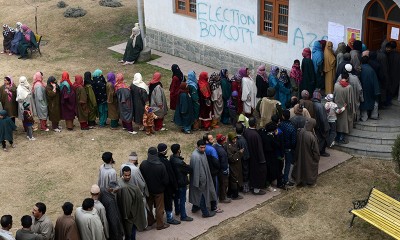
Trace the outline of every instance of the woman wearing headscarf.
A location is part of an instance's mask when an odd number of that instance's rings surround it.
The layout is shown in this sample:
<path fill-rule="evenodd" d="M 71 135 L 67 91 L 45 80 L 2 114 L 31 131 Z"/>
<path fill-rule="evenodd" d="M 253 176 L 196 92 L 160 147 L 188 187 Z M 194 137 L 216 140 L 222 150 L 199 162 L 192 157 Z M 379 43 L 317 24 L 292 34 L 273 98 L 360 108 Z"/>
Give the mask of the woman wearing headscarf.
<path fill-rule="evenodd" d="M 248 68 L 241 68 L 239 71 L 240 76 L 241 74 L 242 80 L 242 95 L 241 100 L 243 103 L 243 111 L 247 118 L 248 117 L 252 116 L 253 110 L 256 108 L 257 100 L 256 98 L 257 90 L 254 80 L 250 77 L 250 72 Z"/>
<path fill-rule="evenodd" d="M 344 57 L 345 52 L 346 54 L 346 44 L 344 42 L 340 42 L 342 43 L 339 43 L 337 48 L 335 52 L 336 60 L 336 66 L 337 68 L 342 61 L 343 63 Z"/>
<path fill-rule="evenodd" d="M 135 124 L 139 126 L 140 131 L 144 130 L 143 121 L 143 116 L 145 109 L 146 102 L 148 102 L 149 92 L 149 88 L 146 83 L 143 82 L 143 79 L 141 74 L 139 73 L 135 73 L 134 78 L 130 87 L 131 94 L 133 101 L 133 116 Z"/>
<path fill-rule="evenodd" d="M 232 93 L 231 84 L 229 80 L 228 71 L 227 69 L 222 69 L 220 72 L 220 78 L 222 91 L 223 105 L 223 110 L 221 116 L 221 123 L 228 125 L 230 124 L 230 117 L 229 113 L 228 102 L 230 98 Z"/>
<path fill-rule="evenodd" d="M 351 37 L 348 41 L 348 43 L 346 47 L 346 52 L 349 53 L 354 49 L 354 42 L 357 40 L 353 37 Z"/>
<path fill-rule="evenodd" d="M 186 81 L 182 72 L 177 64 L 173 64 L 171 67 L 172 72 L 173 72 L 172 76 L 172 80 L 169 88 L 170 94 L 170 109 L 175 110 L 178 97 L 179 87 L 180 89 L 180 83 Z"/>
<path fill-rule="evenodd" d="M 110 120 L 110 125 L 111 129 L 115 130 L 118 126 L 119 116 L 118 107 L 118 103 L 115 88 L 116 81 L 114 72 L 109 72 L 107 75 L 107 80 L 106 89 L 107 95 L 108 113 L 108 117 Z"/>
<path fill-rule="evenodd" d="M 123 128 L 127 130 L 129 134 L 137 134 L 137 132 L 133 131 L 132 120 L 133 114 L 133 105 L 131 93 L 131 89 L 126 85 L 124 81 L 124 77 L 122 73 L 117 73 L 116 78 L 115 91 L 117 95 L 118 104 L 120 113 L 120 118 L 122 122 Z"/>
<path fill-rule="evenodd" d="M 336 79 L 335 80 L 336 72 L 336 59 L 333 50 L 333 45 L 331 41 L 328 41 L 324 52 L 324 63 L 325 83 L 325 94 L 329 94 L 333 93 L 333 86 Z"/>
<path fill-rule="evenodd" d="M 74 126 L 73 121 L 76 115 L 76 95 L 71 82 L 69 78 L 69 74 L 68 73 L 64 71 L 62 74 L 62 78 L 60 82 L 61 102 L 61 116 L 65 121 L 67 130 L 68 130 L 72 131 Z"/>
<path fill-rule="evenodd" d="M 132 32 L 126 46 L 124 54 L 123 59 L 119 61 L 123 65 L 130 65 L 135 63 L 139 57 L 140 53 L 143 49 L 143 41 L 140 32 L 139 24 L 135 22 L 135 26 L 136 27 L 132 28 Z"/>
<path fill-rule="evenodd" d="M 266 72 L 266 68 L 265 64 L 258 66 L 256 80 L 257 93 L 256 97 L 259 99 L 263 99 L 262 98 L 267 96 L 267 90 L 269 86 L 268 77 Z"/>
<path fill-rule="evenodd" d="M 293 64 L 290 73 L 290 80 L 292 88 L 292 96 L 300 97 L 299 96 L 299 91 L 300 85 L 302 81 L 303 77 L 302 76 L 302 72 L 300 68 L 300 61 L 297 59 L 296 59 Z"/>
<path fill-rule="evenodd" d="M 89 113 L 87 105 L 88 100 L 84 85 L 83 79 L 81 75 L 76 75 L 75 77 L 75 81 L 73 85 L 73 88 L 76 94 L 76 107 L 78 120 L 80 124 L 81 130 L 89 130 L 88 121 L 88 113 Z"/>
<path fill-rule="evenodd" d="M 12 42 L 11 40 L 11 45 L 10 49 L 11 53 L 15 54 L 19 54 L 18 50 L 19 42 L 22 40 L 23 36 L 21 26 L 22 28 L 22 24 L 21 22 L 17 22 L 16 25 L 15 32 Z"/>
<path fill-rule="evenodd" d="M 271 66 L 270 75 L 269 73 L 268 79 L 269 87 L 276 88 L 277 85 L 279 80 L 278 78 L 279 70 L 280 70 L 279 67 L 275 66 Z"/>
<path fill-rule="evenodd" d="M 186 134 L 190 134 L 191 132 L 191 127 L 194 122 L 195 118 L 194 113 L 193 102 L 189 93 L 189 91 L 187 83 L 183 82 L 182 82 L 180 87 L 179 96 L 176 108 L 174 115 L 174 123 L 182 128 L 182 132 Z"/>
<path fill-rule="evenodd" d="M 324 55 L 321 44 L 319 41 L 315 41 L 313 46 L 312 53 L 312 60 L 314 68 L 315 75 L 316 81 L 316 88 L 323 89 L 324 89 L 324 85 L 323 70 L 324 65 L 323 64 L 324 59 Z"/>
<path fill-rule="evenodd" d="M 353 48 L 350 52 L 351 58 L 350 62 L 352 65 L 356 75 L 360 78 L 361 72 L 361 60 L 362 46 L 362 42 L 358 40 L 355 40 L 353 44 Z"/>
<path fill-rule="evenodd" d="M 157 117 L 154 121 L 154 130 L 157 131 L 162 131 L 167 130 L 167 129 L 163 127 L 163 121 L 168 111 L 167 101 L 165 95 L 163 87 L 161 81 L 161 73 L 157 72 L 153 74 L 153 77 L 149 84 L 149 98 L 150 106 L 153 110 Z"/>
<path fill-rule="evenodd" d="M 211 100 L 211 91 L 210 86 L 208 82 L 208 73 L 206 72 L 201 72 L 199 76 L 199 80 L 198 83 L 199 87 L 200 105 L 200 112 L 199 119 L 201 120 L 201 124 L 202 126 L 206 131 L 210 130 L 213 113 L 213 108 Z"/>
<path fill-rule="evenodd" d="M 290 82 L 286 69 L 281 69 L 281 70 L 278 83 L 276 87 L 276 92 L 275 99 L 279 101 L 281 104 L 284 111 L 286 108 L 286 104 L 289 100 L 290 102 L 291 94 L 291 87 Z"/>
<path fill-rule="evenodd" d="M 32 90 L 35 102 L 36 110 L 37 115 L 39 119 L 40 129 L 43 131 L 49 131 L 48 126 L 47 128 L 48 109 L 48 105 L 46 95 L 46 87 L 44 83 L 43 82 L 43 77 L 41 72 L 37 72 L 33 77 L 34 81 L 33 83 Z"/>
<path fill-rule="evenodd" d="M 96 97 L 97 106 L 99 115 L 99 127 L 105 127 L 107 119 L 108 113 L 107 97 L 106 88 L 106 81 L 100 69 L 96 69 L 93 73 L 92 75 L 93 79 L 92 85 L 94 93 Z"/>
<path fill-rule="evenodd" d="M 18 106 L 16 100 L 16 92 L 17 88 L 13 82 L 11 78 L 11 77 L 8 76 L 4 78 L 4 83 L 0 88 L 0 98 L 3 109 L 6 110 L 8 115 L 15 124 L 15 117 L 18 116 Z"/>
<path fill-rule="evenodd" d="M 89 72 L 85 72 L 84 75 L 84 85 L 88 100 L 88 102 L 87 104 L 89 113 L 88 114 L 88 122 L 89 128 L 94 128 L 94 127 L 96 124 L 96 119 L 98 116 L 97 104 L 96 97 L 94 93 L 92 85 L 93 81 L 92 80 L 91 73 Z"/>
<path fill-rule="evenodd" d="M 232 92 L 236 91 L 238 95 L 237 96 L 238 101 L 237 110 L 237 114 L 240 115 L 243 111 L 243 102 L 241 101 L 242 95 L 242 77 L 238 71 L 232 78 L 231 80 Z"/>
<path fill-rule="evenodd" d="M 25 109 L 24 110 L 23 104 L 26 102 L 30 104 L 29 110 L 30 109 L 33 117 L 34 116 L 36 115 L 36 110 L 32 94 L 32 90 L 30 85 L 25 76 L 21 76 L 19 79 L 19 84 L 17 88 L 17 93 L 16 100 L 18 103 L 18 118 L 21 120 L 25 119 L 24 118 L 23 114 Z"/>
<path fill-rule="evenodd" d="M 5 53 L 11 55 L 12 55 L 11 48 L 11 43 L 13 39 L 15 34 L 15 30 L 7 25 L 5 23 L 3 26 L 3 50 L 1 53 L 1 54 Z"/>
<path fill-rule="evenodd" d="M 61 130 L 59 126 L 59 122 L 61 119 L 61 93 L 59 85 L 58 85 L 55 77 L 54 76 L 50 76 L 47 81 L 47 85 L 45 89 L 47 102 L 48 106 L 48 113 L 49 119 L 52 123 L 52 127 L 53 131 L 57 132 L 61 132 Z"/>
<path fill-rule="evenodd" d="M 221 83 L 219 73 L 218 75 L 216 72 L 212 73 L 209 79 L 209 83 L 211 91 L 211 99 L 213 107 L 213 112 L 214 114 L 213 119 L 211 125 L 212 128 L 219 128 L 218 123 L 222 113 L 223 109 L 223 100 Z"/>
<path fill-rule="evenodd" d="M 303 78 L 300 84 L 299 92 L 300 94 L 303 90 L 307 90 L 309 92 L 313 92 L 315 88 L 316 80 L 316 76 L 315 74 L 313 62 L 311 58 L 311 52 L 310 48 L 305 48 L 302 53 L 303 58 L 302 61 L 301 66 L 302 76 Z"/>
<path fill-rule="evenodd" d="M 195 131 L 199 130 L 200 126 L 200 122 L 199 118 L 200 114 L 200 105 L 199 98 L 198 83 L 195 72 L 191 70 L 188 74 L 188 78 L 187 85 L 189 93 L 189 95 L 191 98 L 192 103 L 193 107 L 193 114 L 194 120 L 192 129 Z"/>
<path fill-rule="evenodd" d="M 30 28 L 25 25 L 23 25 L 21 27 L 23 36 L 22 40 L 19 43 L 18 47 L 18 51 L 20 55 L 19 59 L 23 59 L 27 57 L 27 49 L 32 45 L 36 47 L 38 46 L 35 35 L 34 34 L 31 30 Z"/>

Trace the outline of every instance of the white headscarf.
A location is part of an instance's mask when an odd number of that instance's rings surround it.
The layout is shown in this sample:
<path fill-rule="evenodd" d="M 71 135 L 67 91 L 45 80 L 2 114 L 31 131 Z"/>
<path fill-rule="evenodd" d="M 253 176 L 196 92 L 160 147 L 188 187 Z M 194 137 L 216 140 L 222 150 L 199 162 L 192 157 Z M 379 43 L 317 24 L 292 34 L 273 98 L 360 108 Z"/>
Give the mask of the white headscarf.
<path fill-rule="evenodd" d="M 133 47 L 135 47 L 136 39 L 136 37 L 140 35 L 140 28 L 138 23 L 135 23 L 135 27 L 133 29 L 132 27 L 132 32 L 130 38 L 133 39 L 132 44 Z"/>
<path fill-rule="evenodd" d="M 139 73 L 135 73 L 134 78 L 132 82 L 135 86 L 142 88 L 145 90 L 146 90 L 147 94 L 149 94 L 149 88 L 147 84 L 143 82 L 143 79 L 141 74 Z"/>
<path fill-rule="evenodd" d="M 30 93 L 31 95 L 31 87 L 25 76 L 21 76 L 19 79 L 19 84 L 17 88 L 17 94 L 16 101 L 23 100 L 25 100 Z"/>
<path fill-rule="evenodd" d="M 18 32 L 23 30 L 21 28 L 23 24 L 21 22 L 17 22 L 16 25 L 15 31 Z"/>

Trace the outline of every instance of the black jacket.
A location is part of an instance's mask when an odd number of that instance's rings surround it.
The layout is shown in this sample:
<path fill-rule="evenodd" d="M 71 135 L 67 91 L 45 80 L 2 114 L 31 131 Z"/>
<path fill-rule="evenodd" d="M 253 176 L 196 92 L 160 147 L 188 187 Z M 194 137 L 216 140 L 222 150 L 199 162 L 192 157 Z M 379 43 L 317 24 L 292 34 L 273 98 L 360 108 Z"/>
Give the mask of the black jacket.
<path fill-rule="evenodd" d="M 169 180 L 169 182 L 167 186 L 168 190 L 172 193 L 176 192 L 177 188 L 178 190 L 178 185 L 175 174 L 173 170 L 170 162 L 166 156 L 161 154 L 158 154 L 158 156 L 160 160 L 161 164 L 162 162 L 166 168 Z"/>
<path fill-rule="evenodd" d="M 216 144 L 214 144 L 214 147 L 216 150 L 217 151 L 220 164 L 220 172 L 224 172 L 225 171 L 229 168 L 228 161 L 228 155 L 225 149 L 222 145 Z"/>
<path fill-rule="evenodd" d="M 148 187 L 149 193 L 155 194 L 159 194 L 164 192 L 166 187 L 169 183 L 169 179 L 167 170 L 165 166 L 159 159 L 157 155 L 154 155 L 148 154 L 148 159 L 144 161 L 140 164 L 140 170 L 143 176 Z"/>
<path fill-rule="evenodd" d="M 171 155 L 170 158 L 170 162 L 173 170 L 175 174 L 176 179 L 178 184 L 178 187 L 185 187 L 189 184 L 188 175 L 189 173 L 190 175 L 193 171 L 191 167 L 184 162 L 184 158 L 180 156 L 176 155 Z"/>

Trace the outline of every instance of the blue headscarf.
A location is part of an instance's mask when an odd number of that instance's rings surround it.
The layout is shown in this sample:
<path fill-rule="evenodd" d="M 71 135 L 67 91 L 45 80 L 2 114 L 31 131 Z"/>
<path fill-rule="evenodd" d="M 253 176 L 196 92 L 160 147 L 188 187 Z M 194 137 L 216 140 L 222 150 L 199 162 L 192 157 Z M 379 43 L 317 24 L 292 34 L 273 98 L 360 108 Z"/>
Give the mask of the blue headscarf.
<path fill-rule="evenodd" d="M 188 74 L 188 78 L 187 82 L 188 86 L 192 86 L 196 89 L 198 89 L 198 85 L 196 75 L 194 71 L 190 71 Z"/>
<path fill-rule="evenodd" d="M 318 72 L 318 65 L 321 65 L 324 59 L 324 54 L 323 54 L 321 45 L 319 41 L 315 41 L 313 45 L 312 54 L 312 59 L 314 67 L 314 70 L 317 75 Z"/>
<path fill-rule="evenodd" d="M 98 77 L 102 75 L 102 71 L 100 69 L 96 69 L 92 74 L 92 77 Z"/>

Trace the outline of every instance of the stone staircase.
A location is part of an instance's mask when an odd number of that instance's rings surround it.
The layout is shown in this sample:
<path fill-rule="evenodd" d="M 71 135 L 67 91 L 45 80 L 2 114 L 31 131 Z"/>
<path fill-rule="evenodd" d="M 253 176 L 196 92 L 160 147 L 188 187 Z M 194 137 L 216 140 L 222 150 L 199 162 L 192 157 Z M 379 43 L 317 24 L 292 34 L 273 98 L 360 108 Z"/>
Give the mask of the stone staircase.
<path fill-rule="evenodd" d="M 347 137 L 350 143 L 342 145 L 335 145 L 335 149 L 357 156 L 364 156 L 385 159 L 391 159 L 391 153 L 394 142 L 398 135 L 400 135 L 400 106 L 397 101 L 393 100 L 394 104 L 390 107 L 384 110 L 379 110 L 381 120 L 372 120 L 370 119 L 365 122 L 357 122 L 354 129 L 352 131 Z"/>

